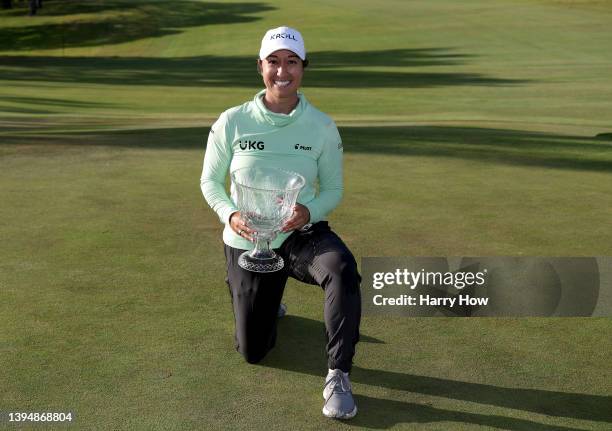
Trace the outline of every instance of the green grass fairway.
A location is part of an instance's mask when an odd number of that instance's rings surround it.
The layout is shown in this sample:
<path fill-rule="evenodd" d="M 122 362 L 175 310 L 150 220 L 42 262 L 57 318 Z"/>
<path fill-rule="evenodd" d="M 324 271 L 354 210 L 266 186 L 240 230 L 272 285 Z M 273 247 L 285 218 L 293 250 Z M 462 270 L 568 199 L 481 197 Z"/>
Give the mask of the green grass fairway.
<path fill-rule="evenodd" d="M 612 256 L 612 2 L 580 0 L 474 0 L 234 2 L 111 0 L 48 0 L 37 17 L 26 17 L 25 1 L 0 15 L 0 411 L 75 412 L 74 430 L 286 430 L 367 429 L 555 431 L 612 429 L 612 318 L 473 319 L 364 317 L 352 379 L 360 413 L 346 424 L 321 416 L 323 377 L 325 373 L 323 296 L 317 288 L 290 281 L 284 295 L 290 314 L 281 321 L 277 348 L 258 366 L 246 364 L 233 349 L 233 316 L 225 282 L 220 222 L 201 197 L 199 178 L 208 128 L 222 110 L 250 99 L 262 86 L 254 65 L 264 30 L 285 24 L 301 29 L 311 61 L 304 79 L 304 92 L 315 105 L 336 119 L 345 144 L 346 195 L 329 220 L 359 258 L 366 256 Z M 58 425 L 20 426 L 4 422 L 5 429 L 65 429 Z"/>

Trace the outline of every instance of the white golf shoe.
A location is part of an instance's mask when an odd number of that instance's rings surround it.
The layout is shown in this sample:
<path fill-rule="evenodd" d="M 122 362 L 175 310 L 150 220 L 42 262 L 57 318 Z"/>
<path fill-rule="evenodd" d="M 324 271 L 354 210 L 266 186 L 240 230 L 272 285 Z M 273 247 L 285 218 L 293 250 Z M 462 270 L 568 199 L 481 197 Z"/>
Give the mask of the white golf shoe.
<path fill-rule="evenodd" d="M 352 387 L 348 375 L 338 368 L 334 370 L 329 370 L 328 374 L 326 378 L 323 392 L 324 404 L 322 411 L 326 417 L 341 419 L 349 419 L 354 417 L 357 413 L 357 408 L 352 395 Z"/>

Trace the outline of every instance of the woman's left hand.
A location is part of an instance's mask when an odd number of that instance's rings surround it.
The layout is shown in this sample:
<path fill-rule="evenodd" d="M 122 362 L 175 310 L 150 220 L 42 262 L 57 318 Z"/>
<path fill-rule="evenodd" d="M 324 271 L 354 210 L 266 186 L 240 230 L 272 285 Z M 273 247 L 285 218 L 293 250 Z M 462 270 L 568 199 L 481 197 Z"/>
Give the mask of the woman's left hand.
<path fill-rule="evenodd" d="M 309 222 L 310 218 L 310 213 L 307 207 L 303 205 L 298 203 L 293 208 L 293 213 L 291 217 L 285 222 L 281 229 L 282 232 L 288 232 L 294 230 L 300 229 Z"/>

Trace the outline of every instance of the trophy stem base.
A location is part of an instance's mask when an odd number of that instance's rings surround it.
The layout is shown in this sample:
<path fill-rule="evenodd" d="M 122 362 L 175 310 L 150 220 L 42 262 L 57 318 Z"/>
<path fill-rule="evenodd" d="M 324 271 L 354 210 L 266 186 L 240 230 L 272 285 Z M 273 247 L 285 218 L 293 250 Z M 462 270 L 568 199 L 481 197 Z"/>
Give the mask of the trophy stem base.
<path fill-rule="evenodd" d="M 266 273 L 275 272 L 281 270 L 284 266 L 284 259 L 269 248 L 269 241 L 261 241 L 260 239 L 256 239 L 256 247 L 251 251 L 247 251 L 240 255 L 238 261 L 238 265 L 242 268 L 251 272 Z"/>
<path fill-rule="evenodd" d="M 243 269 L 253 272 L 264 273 L 275 272 L 282 269 L 284 266 L 284 261 L 281 256 L 276 255 L 273 258 L 267 259 L 252 258 L 249 254 L 249 252 L 245 252 L 239 257 L 238 264 Z"/>

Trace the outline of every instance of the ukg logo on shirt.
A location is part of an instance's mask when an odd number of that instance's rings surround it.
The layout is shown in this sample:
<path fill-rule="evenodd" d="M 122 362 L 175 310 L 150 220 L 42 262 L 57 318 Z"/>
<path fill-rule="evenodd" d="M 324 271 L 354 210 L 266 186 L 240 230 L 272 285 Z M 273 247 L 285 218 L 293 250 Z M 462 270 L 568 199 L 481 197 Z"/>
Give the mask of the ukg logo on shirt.
<path fill-rule="evenodd" d="M 263 150 L 265 145 L 263 141 L 256 141 L 246 140 L 244 141 L 238 141 L 240 149 L 243 150 L 255 150 L 255 149 L 259 150 Z"/>

